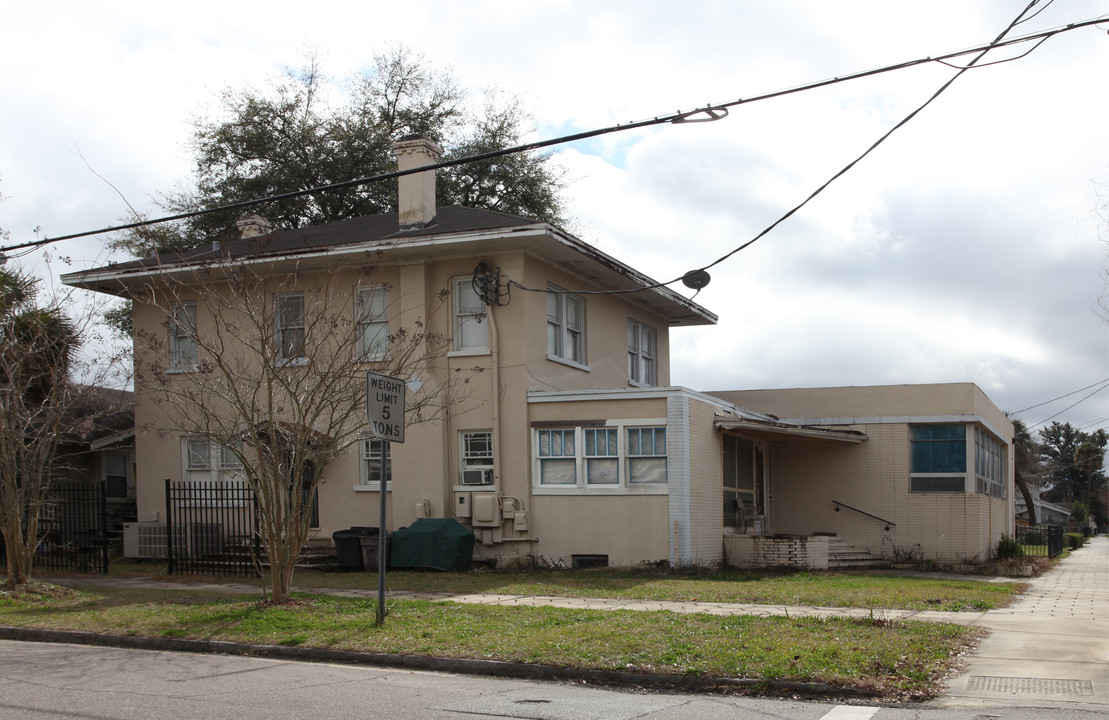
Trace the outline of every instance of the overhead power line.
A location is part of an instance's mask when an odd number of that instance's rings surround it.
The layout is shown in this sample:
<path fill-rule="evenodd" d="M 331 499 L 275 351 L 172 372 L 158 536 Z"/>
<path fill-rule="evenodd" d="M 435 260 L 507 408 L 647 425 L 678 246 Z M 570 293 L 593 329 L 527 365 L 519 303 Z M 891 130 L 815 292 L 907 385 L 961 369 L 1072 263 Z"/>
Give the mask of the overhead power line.
<path fill-rule="evenodd" d="M 213 213 L 247 208 L 262 204 L 394 179 L 410 174 L 453 167 L 509 155 L 527 152 L 618 132 L 664 124 L 678 124 L 715 121 L 727 117 L 730 108 L 930 63 L 940 63 L 963 56 L 978 53 L 975 61 L 988 51 L 1038 40 L 1037 45 L 1056 35 L 1073 30 L 1096 25 L 1106 21 L 1104 16 L 1006 40 L 998 39 L 988 44 L 835 77 L 721 103 L 710 104 L 686 111 L 678 111 L 649 118 L 465 157 L 402 171 L 397 171 L 244 201 L 156 218 L 0 247 L 0 253 L 43 246 L 52 243 L 187 219 Z M 706 267 L 712 267 L 751 243 L 748 243 Z M 659 285 L 674 284 L 680 278 Z M 971 67 L 973 62 L 959 72 Z"/>
<path fill-rule="evenodd" d="M 1097 386 L 1109 383 L 1109 378 L 1107 378 L 1084 387 L 1049 400 L 1041 402 L 1029 407 L 1009 413 L 1012 416 L 1018 415 L 1027 411 L 1044 406 L 1079 393 Z"/>
<path fill-rule="evenodd" d="M 1029 430 L 1044 424 L 1050 421 L 1077 406 L 1106 389 L 1109 388 L 1109 384 L 1104 384 L 1093 391 L 1076 402 L 1068 406 L 1062 410 L 1047 418 L 1028 427 Z"/>

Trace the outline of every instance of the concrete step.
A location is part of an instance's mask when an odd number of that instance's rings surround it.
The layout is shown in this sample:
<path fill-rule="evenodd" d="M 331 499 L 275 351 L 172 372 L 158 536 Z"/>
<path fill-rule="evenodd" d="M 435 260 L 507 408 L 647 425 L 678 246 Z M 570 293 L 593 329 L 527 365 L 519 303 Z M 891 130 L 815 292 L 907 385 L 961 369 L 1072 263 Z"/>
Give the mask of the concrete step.
<path fill-rule="evenodd" d="M 866 549 L 850 545 L 835 537 L 829 537 L 829 569 L 860 567 L 872 568 L 889 566 L 890 560 L 872 553 Z"/>

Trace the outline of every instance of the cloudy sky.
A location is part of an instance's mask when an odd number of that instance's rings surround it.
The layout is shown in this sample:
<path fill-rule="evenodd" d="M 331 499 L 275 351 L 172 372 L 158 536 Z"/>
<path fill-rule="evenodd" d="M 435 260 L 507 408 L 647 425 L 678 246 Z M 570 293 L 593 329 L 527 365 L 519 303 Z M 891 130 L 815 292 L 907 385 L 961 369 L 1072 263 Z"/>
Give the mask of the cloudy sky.
<path fill-rule="evenodd" d="M 0 226 L 11 233 L 8 244 L 81 231 L 108 226 L 127 213 L 121 194 L 141 211 L 153 209 L 149 197 L 188 177 L 190 118 L 211 108 L 220 89 L 255 84 L 301 64 L 307 48 L 318 48 L 326 71 L 338 79 L 371 66 L 373 53 L 404 43 L 475 90 L 491 86 L 520 96 L 535 116 L 537 140 L 735 99 L 988 43 L 1013 19 L 1025 0 L 855 0 L 655 1 L 314 2 L 194 2 L 187 4 L 47 1 L 10 4 L 0 27 L 0 194 Z M 713 281 L 696 299 L 721 317 L 716 327 L 677 330 L 672 334 L 673 384 L 709 389 L 974 381 L 1002 408 L 1011 411 L 1046 403 L 1019 415 L 1032 426 L 1054 415 L 1087 429 L 1109 426 L 1109 389 L 1084 398 L 1109 380 L 1109 326 L 1096 312 L 1106 287 L 1107 231 L 1097 212 L 1109 190 L 1108 22 L 1060 34 L 1021 59 L 967 72 L 942 96 L 804 209 L 757 243 L 712 270 Z M 577 234 L 659 280 L 707 264 L 752 237 L 794 206 L 923 102 L 957 71 L 937 63 L 734 108 L 727 120 L 624 132 L 556 149 L 571 181 L 566 194 Z M 35 253 L 17 261 L 45 275 L 100 265 L 113 259 L 95 238 L 56 244 L 49 266 Z M 1058 0 L 1011 33 L 1019 36 L 1109 14 L 1105 0 Z"/>

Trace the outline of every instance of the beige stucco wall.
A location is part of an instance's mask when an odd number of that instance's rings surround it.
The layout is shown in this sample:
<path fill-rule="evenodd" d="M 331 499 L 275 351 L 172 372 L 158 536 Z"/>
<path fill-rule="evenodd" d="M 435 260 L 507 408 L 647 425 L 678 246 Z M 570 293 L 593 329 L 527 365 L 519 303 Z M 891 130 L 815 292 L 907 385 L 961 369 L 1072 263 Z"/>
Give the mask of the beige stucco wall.
<path fill-rule="evenodd" d="M 495 541 L 480 548 L 484 557 L 529 555 L 557 559 L 576 554 L 609 554 L 613 564 L 667 559 L 666 494 L 630 498 L 532 497 L 531 408 L 527 401 L 528 389 L 627 388 L 627 319 L 631 316 L 656 328 L 659 380 L 668 380 L 668 324 L 623 297 L 598 296 L 586 298 L 588 372 L 546 358 L 546 295 L 514 290 L 509 304 L 490 308 L 486 327 L 491 346 L 485 350 L 448 353 L 420 371 L 426 388 L 450 379 L 465 379 L 465 398 L 450 407 L 436 420 L 408 425 L 405 443 L 392 445 L 393 483 L 387 498 L 389 531 L 410 524 L 417 518 L 417 502 L 428 501 L 431 517 L 453 517 L 457 491 L 487 492 L 519 498 L 526 512 L 528 529 L 518 531 L 511 520 L 478 538 Z M 470 276 L 479 260 L 497 267 L 508 277 L 525 279 L 528 286 L 543 287 L 549 282 L 580 289 L 581 281 L 524 252 L 411 260 L 400 266 L 382 265 L 369 280 L 341 270 L 332 276 L 337 286 L 388 283 L 391 331 L 423 325 L 428 332 L 453 335 L 451 297 L 442 302 L 440 292 L 451 288 L 453 278 Z M 165 520 L 164 478 L 183 478 L 182 433 L 173 431 L 174 419 L 157 404 L 156 395 L 140 383 L 136 389 L 136 456 L 140 521 Z M 360 489 L 360 447 L 355 443 L 323 470 L 319 487 L 320 526 L 312 536 L 328 540 L 334 531 L 357 525 L 378 525 L 379 492 Z M 497 478 L 493 488 L 476 488 L 459 486 L 459 432 L 469 430 L 494 430 Z M 136 301 L 133 320 L 140 336 L 165 337 L 167 333 L 164 311 Z M 666 418 L 664 401 L 607 407 L 602 412 Z M 166 347 L 150 348 L 138 342 L 135 361 L 149 368 L 168 366 Z M 211 319 L 198 307 L 198 332 L 211 331 Z M 304 287 L 314 282 L 311 274 L 304 274 L 299 283 Z M 380 370 L 374 363 L 365 363 L 365 370 Z"/>
<path fill-rule="evenodd" d="M 521 298 L 526 309 L 527 361 L 530 372 L 527 388 L 537 390 L 561 389 L 566 390 L 619 388 L 631 387 L 628 377 L 627 334 L 628 319 L 632 319 L 654 328 L 656 332 L 657 387 L 666 387 L 670 382 L 669 325 L 665 320 L 645 311 L 626 295 L 583 295 L 587 314 L 585 347 L 587 371 L 549 359 L 547 353 L 547 300 L 546 293 L 513 291 L 513 303 Z M 545 289 L 549 283 L 561 288 L 584 289 L 605 289 L 589 287 L 577 276 L 533 259 L 527 264 L 524 284 L 529 288 Z"/>

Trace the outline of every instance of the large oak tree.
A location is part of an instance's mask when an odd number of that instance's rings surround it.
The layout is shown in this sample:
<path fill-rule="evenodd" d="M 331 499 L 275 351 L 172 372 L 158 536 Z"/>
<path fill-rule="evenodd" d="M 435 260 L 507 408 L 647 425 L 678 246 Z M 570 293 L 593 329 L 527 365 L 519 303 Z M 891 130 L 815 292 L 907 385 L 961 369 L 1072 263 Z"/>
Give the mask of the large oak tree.
<path fill-rule="evenodd" d="M 378 175 L 396 170 L 391 147 L 396 138 L 417 133 L 430 137 L 443 147 L 445 161 L 523 144 L 533 122 L 518 100 L 492 91 L 476 94 L 464 90 L 449 71 L 434 68 L 421 56 L 403 47 L 375 55 L 372 68 L 339 85 L 324 75 L 317 59 L 309 55 L 304 68 L 274 80 L 266 88 L 228 88 L 219 96 L 216 110 L 195 119 L 192 146 L 195 164 L 193 177 L 154 198 L 162 210 L 174 214 L 206 209 Z M 521 215 L 558 224 L 563 221 L 563 173 L 549 153 L 527 152 L 440 170 L 437 201 L 441 206 L 460 205 Z M 249 210 L 265 216 L 278 231 L 396 210 L 396 180 L 360 185 L 264 203 Z M 174 224 L 151 226 L 117 236 L 115 244 L 139 256 L 200 246 L 235 230 L 234 223 L 247 211 L 240 209 L 197 216 Z"/>

